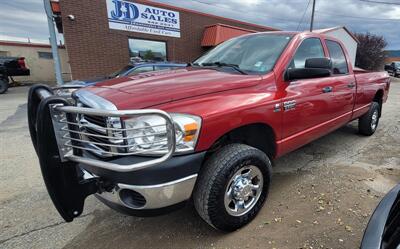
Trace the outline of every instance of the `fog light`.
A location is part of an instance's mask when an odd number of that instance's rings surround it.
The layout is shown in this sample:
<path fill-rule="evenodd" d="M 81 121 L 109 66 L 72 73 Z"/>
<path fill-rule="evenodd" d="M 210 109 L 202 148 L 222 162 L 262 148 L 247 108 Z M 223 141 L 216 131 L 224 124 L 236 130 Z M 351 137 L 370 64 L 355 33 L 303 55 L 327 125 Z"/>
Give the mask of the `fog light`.
<path fill-rule="evenodd" d="M 146 204 L 146 200 L 144 196 L 137 192 L 129 189 L 121 189 L 119 192 L 120 200 L 127 206 L 131 208 L 141 208 Z"/>

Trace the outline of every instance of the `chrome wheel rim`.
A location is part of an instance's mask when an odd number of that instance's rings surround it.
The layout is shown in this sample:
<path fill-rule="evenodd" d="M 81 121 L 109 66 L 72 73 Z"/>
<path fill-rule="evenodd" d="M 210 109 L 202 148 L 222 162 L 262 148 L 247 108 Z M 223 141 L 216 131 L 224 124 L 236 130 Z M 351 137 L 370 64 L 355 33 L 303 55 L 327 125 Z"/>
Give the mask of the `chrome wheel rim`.
<path fill-rule="evenodd" d="M 372 130 L 375 130 L 377 126 L 378 120 L 378 112 L 379 111 L 375 110 L 372 115 L 371 122 L 371 126 Z"/>
<path fill-rule="evenodd" d="M 225 193 L 224 202 L 225 208 L 228 213 L 233 216 L 241 216 L 245 214 L 251 210 L 257 202 L 261 195 L 263 188 L 263 177 L 262 173 L 258 167 L 252 165 L 246 166 L 238 170 L 229 181 Z"/>

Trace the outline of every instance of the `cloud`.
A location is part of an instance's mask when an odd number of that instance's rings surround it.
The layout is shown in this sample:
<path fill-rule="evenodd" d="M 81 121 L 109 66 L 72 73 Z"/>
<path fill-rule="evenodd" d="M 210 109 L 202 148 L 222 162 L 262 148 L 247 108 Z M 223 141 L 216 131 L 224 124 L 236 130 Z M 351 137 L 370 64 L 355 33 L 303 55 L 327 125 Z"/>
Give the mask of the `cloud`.
<path fill-rule="evenodd" d="M 152 0 L 157 2 L 180 6 L 180 7 L 192 9 L 203 12 L 240 20 L 278 28 L 284 30 L 296 30 L 299 25 L 299 30 L 308 30 L 311 13 L 311 3 L 307 9 L 305 17 L 301 23 L 300 22 L 302 16 L 307 5 L 308 0 L 231 0 L 218 1 L 214 0 L 193 0 L 189 1 L 177 0 Z M 388 49 L 400 49 L 400 39 L 393 27 L 398 27 L 400 23 L 400 6 L 387 4 L 372 3 L 350 0 L 337 0 L 333 1 L 323 0 L 317 1 L 314 26 L 317 29 L 338 26 L 345 26 L 354 32 L 368 32 L 379 35 L 383 35 L 386 39 L 388 43 Z M 376 20 L 367 18 L 398 19 L 396 20 Z"/>
<path fill-rule="evenodd" d="M 33 38 L 23 37 L 16 36 L 4 35 L 0 34 L 0 40 L 13 41 L 23 42 L 27 42 L 30 41 L 32 43 L 36 43 L 49 44 L 49 40 L 45 39 L 37 39 Z"/>
<path fill-rule="evenodd" d="M 300 21 L 309 0 L 226 0 L 222 1 L 216 0 L 153 0 L 153 1 L 170 4 L 203 12 L 235 19 L 278 28 L 284 30 L 308 30 L 311 10 L 311 3 L 307 9 L 304 19 L 300 24 Z M 354 32 L 368 32 L 384 36 L 388 42 L 388 49 L 400 49 L 400 36 L 396 34 L 396 30 L 400 23 L 400 6 L 396 5 L 373 3 L 351 0 L 337 0 L 333 1 L 325 0 L 318 0 L 316 5 L 315 22 L 315 29 L 337 26 L 345 26 Z M 34 39 L 47 40 L 48 32 L 46 18 L 43 8 L 43 4 L 42 0 L 12 0 L 0 1 L 0 34 L 4 36 L 23 37 L 30 37 Z M 398 20 L 375 20 L 366 18 L 396 19 Z"/>

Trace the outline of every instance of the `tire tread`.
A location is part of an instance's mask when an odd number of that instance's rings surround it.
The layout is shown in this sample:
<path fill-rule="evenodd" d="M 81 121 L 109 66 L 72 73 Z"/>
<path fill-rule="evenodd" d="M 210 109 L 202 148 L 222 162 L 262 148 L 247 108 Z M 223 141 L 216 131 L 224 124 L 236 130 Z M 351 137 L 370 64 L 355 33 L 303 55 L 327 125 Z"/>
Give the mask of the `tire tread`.
<path fill-rule="evenodd" d="M 225 180 L 218 176 L 225 173 L 224 172 L 230 162 L 238 160 L 244 157 L 256 155 L 260 157 L 268 166 L 268 172 L 271 172 L 271 163 L 267 155 L 261 151 L 257 149 L 244 144 L 229 144 L 220 149 L 207 160 L 204 165 L 197 181 L 194 193 L 194 205 L 198 213 L 205 222 L 217 229 L 226 230 L 235 230 L 215 224 L 214 220 L 219 218 L 216 209 L 217 200 L 213 199 L 217 195 L 215 186 L 225 186 Z M 233 228 L 241 226 L 239 224 L 233 224 Z M 271 174 L 269 174 L 269 178 L 264 181 L 269 183 Z"/>

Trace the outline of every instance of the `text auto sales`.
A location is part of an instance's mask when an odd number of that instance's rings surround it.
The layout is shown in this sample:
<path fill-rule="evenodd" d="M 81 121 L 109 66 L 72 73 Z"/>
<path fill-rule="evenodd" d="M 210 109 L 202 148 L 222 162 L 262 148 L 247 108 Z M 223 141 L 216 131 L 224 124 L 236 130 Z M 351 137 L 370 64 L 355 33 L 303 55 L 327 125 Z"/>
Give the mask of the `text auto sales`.
<path fill-rule="evenodd" d="M 148 19 L 150 20 L 162 22 L 167 23 L 177 24 L 178 22 L 176 18 L 175 13 L 166 11 L 164 10 L 156 9 L 146 8 L 144 12 L 141 13 L 141 17 L 144 19 Z"/>

